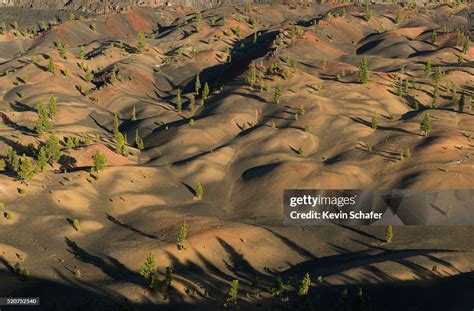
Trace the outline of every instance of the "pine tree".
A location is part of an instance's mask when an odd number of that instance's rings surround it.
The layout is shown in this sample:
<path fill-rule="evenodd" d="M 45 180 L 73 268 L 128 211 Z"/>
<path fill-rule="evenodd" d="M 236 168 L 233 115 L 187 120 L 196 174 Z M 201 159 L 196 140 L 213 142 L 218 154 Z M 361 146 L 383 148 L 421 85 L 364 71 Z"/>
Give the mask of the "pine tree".
<path fill-rule="evenodd" d="M 403 87 L 402 83 L 403 84 L 401 79 L 400 78 L 398 86 L 397 91 L 398 96 L 401 97 L 403 96 Z"/>
<path fill-rule="evenodd" d="M 56 72 L 55 66 L 52 56 L 49 56 L 49 58 L 48 67 L 47 67 L 49 72 L 53 74 L 57 73 Z"/>
<path fill-rule="evenodd" d="M 140 130 L 136 129 L 135 136 L 135 141 L 136 145 L 139 150 L 143 150 L 144 148 L 144 142 L 142 138 L 140 136 L 139 131 Z"/>
<path fill-rule="evenodd" d="M 369 0 L 366 0 L 365 5 L 365 13 L 367 21 L 370 21 L 372 16 L 372 11 L 370 9 L 369 4 Z"/>
<path fill-rule="evenodd" d="M 52 165 L 53 164 L 57 162 L 58 162 L 62 155 L 60 143 L 58 138 L 54 135 L 50 135 L 45 145 L 45 149 L 48 160 L 48 163 Z"/>
<path fill-rule="evenodd" d="M 79 56 L 80 60 L 84 60 L 85 58 L 85 50 L 83 46 L 80 46 L 79 52 Z"/>
<path fill-rule="evenodd" d="M 152 285 L 151 280 L 156 274 L 157 272 L 156 258 L 154 254 L 150 253 L 148 253 L 146 258 L 139 273 L 140 273 L 141 277 L 142 275 L 148 282 L 149 280 Z"/>
<path fill-rule="evenodd" d="M 284 292 L 284 285 L 282 281 L 280 276 L 277 276 L 274 278 L 269 290 L 271 294 L 279 296 L 280 294 Z"/>
<path fill-rule="evenodd" d="M 460 67 L 463 63 L 464 61 L 464 55 L 463 53 L 459 53 L 458 58 L 458 63 Z"/>
<path fill-rule="evenodd" d="M 366 56 L 364 56 L 361 61 L 359 68 L 359 78 L 361 83 L 364 84 L 368 83 L 368 60 Z"/>
<path fill-rule="evenodd" d="M 455 84 L 453 83 L 451 91 L 451 100 L 455 102 L 459 100 L 458 99 L 457 88 Z"/>
<path fill-rule="evenodd" d="M 32 179 L 34 175 L 34 172 L 31 163 L 30 159 L 24 155 L 20 158 L 19 172 L 18 170 L 18 177 L 22 182 L 26 182 L 26 183 Z"/>
<path fill-rule="evenodd" d="M 195 14 L 195 18 L 196 22 L 200 22 L 202 19 L 202 13 L 200 11 L 196 11 Z"/>
<path fill-rule="evenodd" d="M 397 11 L 395 18 L 395 22 L 396 24 L 400 24 L 402 21 L 402 17 L 400 13 L 400 11 Z"/>
<path fill-rule="evenodd" d="M 464 93 L 462 93 L 458 103 L 458 108 L 460 112 L 463 112 L 464 111 L 465 103 L 465 97 Z"/>
<path fill-rule="evenodd" d="M 379 121 L 376 113 L 374 113 L 372 117 L 371 124 L 372 129 L 377 129 L 379 125 L 380 121 Z"/>
<path fill-rule="evenodd" d="M 51 118 L 55 117 L 57 113 L 57 102 L 56 97 L 52 95 L 52 96 L 49 97 L 48 106 L 48 117 Z"/>
<path fill-rule="evenodd" d="M 182 108 L 181 90 L 182 89 L 178 89 L 177 91 L 176 106 L 176 110 L 179 112 L 181 112 Z"/>
<path fill-rule="evenodd" d="M 205 82 L 204 87 L 202 92 L 202 96 L 203 100 L 206 100 L 210 92 L 209 86 L 207 82 Z"/>
<path fill-rule="evenodd" d="M 439 85 L 439 83 L 440 83 L 443 76 L 443 72 L 442 72 L 441 68 L 438 67 L 435 72 L 434 75 L 435 80 L 435 84 Z"/>
<path fill-rule="evenodd" d="M 117 133 L 119 133 L 119 121 L 118 116 L 115 112 L 114 119 L 114 125 L 113 132 L 116 137 Z"/>
<path fill-rule="evenodd" d="M 431 60 L 428 60 L 426 64 L 425 65 L 424 71 L 427 77 L 430 77 L 432 74 L 432 64 Z"/>
<path fill-rule="evenodd" d="M 125 137 L 121 132 L 118 132 L 116 135 L 116 152 L 122 155 L 127 156 L 128 154 L 128 150 L 126 146 L 126 142 Z"/>
<path fill-rule="evenodd" d="M 190 94 L 189 105 L 189 109 L 192 114 L 194 113 L 195 107 L 195 98 L 194 94 Z"/>
<path fill-rule="evenodd" d="M 107 166 L 107 158 L 105 154 L 98 150 L 97 149 L 93 157 L 93 166 L 91 170 L 91 172 L 98 173 L 102 170 Z"/>
<path fill-rule="evenodd" d="M 69 151 L 75 146 L 73 138 L 70 136 L 66 138 L 66 149 Z"/>
<path fill-rule="evenodd" d="M 14 149 L 10 146 L 7 149 L 7 168 L 12 171 L 14 172 L 18 172 L 20 164 L 20 159 L 18 155 Z"/>
<path fill-rule="evenodd" d="M 36 164 L 36 172 L 43 172 L 44 170 L 44 169 L 48 163 L 48 158 L 46 150 L 47 149 L 43 146 L 39 147 L 38 156 Z"/>
<path fill-rule="evenodd" d="M 138 39 L 137 37 L 138 42 L 137 45 L 137 49 L 138 53 L 142 53 L 147 50 L 146 49 L 145 35 L 143 31 L 142 31 L 138 33 Z"/>
<path fill-rule="evenodd" d="M 254 85 L 257 77 L 257 72 L 256 67 L 254 62 L 252 61 L 250 65 L 249 73 L 248 74 L 246 78 L 247 85 L 248 84 L 253 88 Z"/>
<path fill-rule="evenodd" d="M 439 84 L 437 82 L 434 87 L 433 93 L 433 97 L 434 101 L 433 101 L 434 103 L 439 96 L 440 96 L 439 88 Z"/>
<path fill-rule="evenodd" d="M 188 225 L 185 220 L 180 228 L 180 230 L 177 239 L 177 243 L 178 249 L 180 249 L 181 250 L 186 248 L 186 242 L 188 231 Z"/>
<path fill-rule="evenodd" d="M 244 13 L 249 14 L 251 11 L 251 5 L 250 0 L 248 3 L 247 1 L 244 5 Z"/>
<path fill-rule="evenodd" d="M 425 136 L 431 131 L 432 127 L 430 118 L 427 112 L 423 116 L 423 118 L 420 124 L 420 128 L 421 134 Z"/>
<path fill-rule="evenodd" d="M 274 100 L 276 104 L 279 104 L 280 100 L 282 96 L 282 87 L 278 84 L 277 84 L 274 91 Z"/>
<path fill-rule="evenodd" d="M 393 229 L 391 225 L 389 225 L 386 230 L 385 239 L 385 240 L 387 243 L 391 243 L 393 238 Z"/>
<path fill-rule="evenodd" d="M 436 30 L 433 30 L 431 36 L 431 42 L 434 43 L 437 41 L 437 34 Z"/>
<path fill-rule="evenodd" d="M 325 70 L 327 66 L 328 62 L 328 60 L 326 56 L 324 56 L 322 62 L 321 60 L 322 69 Z"/>
<path fill-rule="evenodd" d="M 229 307 L 229 306 L 237 304 L 238 300 L 238 293 L 239 285 L 239 281 L 234 279 L 231 283 L 230 288 L 228 294 L 228 296 L 224 305 L 224 307 Z"/>
<path fill-rule="evenodd" d="M 354 301 L 353 304 L 352 310 L 355 311 L 360 311 L 367 310 L 367 307 L 364 298 L 362 288 L 359 288 Z"/>
<path fill-rule="evenodd" d="M 84 78 L 86 82 L 91 83 L 93 79 L 93 74 L 88 70 L 87 70 Z"/>
<path fill-rule="evenodd" d="M 308 294 L 309 288 L 311 284 L 311 281 L 309 273 L 306 273 L 302 281 L 298 290 L 298 294 L 301 298 L 301 296 L 305 296 Z"/>
<path fill-rule="evenodd" d="M 462 53 L 465 54 L 467 53 L 470 47 L 471 43 L 470 39 L 468 38 L 470 37 L 467 37 L 464 42 L 463 45 Z"/>
<path fill-rule="evenodd" d="M 40 101 L 37 106 L 38 118 L 36 122 L 35 128 L 35 132 L 40 136 L 48 132 L 51 132 L 53 128 L 53 124 L 50 119 L 50 112 L 49 110 L 42 101 Z"/>
<path fill-rule="evenodd" d="M 167 292 L 171 286 L 171 284 L 173 277 L 173 269 L 170 267 L 166 267 L 165 272 L 165 278 L 162 283 L 160 288 L 162 292 Z"/>

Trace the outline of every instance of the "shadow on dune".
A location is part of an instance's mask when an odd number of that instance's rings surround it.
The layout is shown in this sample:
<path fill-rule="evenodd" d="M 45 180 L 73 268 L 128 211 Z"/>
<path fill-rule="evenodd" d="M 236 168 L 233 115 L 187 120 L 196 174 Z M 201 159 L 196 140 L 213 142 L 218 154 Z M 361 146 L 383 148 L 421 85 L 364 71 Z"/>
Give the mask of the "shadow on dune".
<path fill-rule="evenodd" d="M 11 285 L 0 296 L 40 297 L 42 302 L 40 310 L 143 310 L 200 310 L 221 309 L 231 280 L 239 279 L 240 308 L 255 310 L 266 308 L 273 310 L 290 310 L 301 309 L 301 301 L 295 294 L 304 273 L 310 273 L 313 282 L 304 304 L 322 310 L 335 309 L 348 310 L 469 310 L 474 289 L 474 272 L 463 273 L 445 260 L 437 258 L 435 254 L 462 252 L 457 250 L 443 249 L 389 249 L 381 245 L 374 245 L 354 239 L 355 243 L 361 246 L 362 250 L 354 252 L 340 245 L 330 244 L 334 251 L 334 255 L 317 257 L 291 239 L 270 229 L 265 228 L 290 248 L 308 259 L 277 273 L 275 269 L 265 268 L 261 272 L 232 244 L 219 237 L 217 241 L 224 252 L 219 265 L 207 258 L 197 249 L 186 250 L 187 254 L 194 253 L 192 258 L 178 258 L 175 254 L 165 251 L 175 274 L 172 286 L 178 282 L 184 286 L 186 293 L 172 289 L 167 293 L 168 299 L 165 304 L 156 291 L 147 289 L 146 283 L 138 273 L 129 269 L 116 259 L 109 256 L 95 255 L 78 246 L 76 242 L 66 238 L 66 243 L 71 253 L 79 260 L 100 269 L 106 276 L 106 280 L 89 282 L 54 269 L 58 282 L 33 277 L 22 283 L 12 272 L 12 266 L 4 258 L 0 261 L 8 270 L 0 270 L 0 278 Z M 131 301 L 107 287 L 120 284 L 136 285 L 138 291 L 143 291 L 141 302 Z M 382 269 L 376 263 L 396 263 L 413 276 L 411 281 L 404 281 Z M 277 274 L 287 286 L 283 296 L 271 296 L 266 292 Z M 437 270 L 429 269 L 416 262 L 423 257 L 439 267 Z M 364 237 L 375 238 L 358 228 L 357 233 Z M 354 307 L 362 298 L 363 308 Z M 341 298 L 342 289 L 347 289 L 348 294 Z M 317 275 L 324 277 L 322 282 L 316 282 Z M 359 273 L 347 274 L 354 269 L 358 269 Z M 330 276 L 338 281 L 325 281 Z M 193 296 L 192 302 L 184 296 Z M 356 292 L 364 294 L 357 296 Z M 282 302 L 282 297 L 288 297 Z"/>
<path fill-rule="evenodd" d="M 0 113 L 0 117 L 1 117 L 3 123 L 8 127 L 10 127 L 17 131 L 21 132 L 24 135 L 31 135 L 35 134 L 35 132 L 27 127 L 25 126 L 20 125 L 9 118 L 6 114 L 2 113 Z"/>
<path fill-rule="evenodd" d="M 252 42 L 252 36 L 239 40 L 234 43 L 230 53 L 232 56 L 232 61 L 229 63 L 224 63 L 204 69 L 200 74 L 201 83 L 208 82 L 211 89 L 217 89 L 231 81 L 236 77 L 240 76 L 247 68 L 252 61 L 265 55 L 268 53 L 272 43 L 275 39 L 278 33 L 275 30 L 270 32 L 262 32 L 260 37 L 255 45 Z M 194 90 L 195 80 L 193 79 L 183 88 L 186 93 Z M 239 48 L 244 45 L 247 48 Z"/>
<path fill-rule="evenodd" d="M 128 224 L 122 222 L 118 220 L 118 219 L 107 213 L 106 212 L 106 217 L 109 221 L 118 226 L 126 229 L 143 236 L 152 239 L 159 239 L 158 236 L 144 232 Z"/>
<path fill-rule="evenodd" d="M 382 126 L 378 126 L 376 130 L 389 131 L 401 132 L 401 133 L 413 135 L 420 136 L 420 134 L 411 132 L 401 128 L 393 127 Z M 359 117 L 355 117 L 347 115 L 345 116 L 355 122 L 366 126 L 371 127 L 372 125 L 370 121 L 367 121 Z"/>

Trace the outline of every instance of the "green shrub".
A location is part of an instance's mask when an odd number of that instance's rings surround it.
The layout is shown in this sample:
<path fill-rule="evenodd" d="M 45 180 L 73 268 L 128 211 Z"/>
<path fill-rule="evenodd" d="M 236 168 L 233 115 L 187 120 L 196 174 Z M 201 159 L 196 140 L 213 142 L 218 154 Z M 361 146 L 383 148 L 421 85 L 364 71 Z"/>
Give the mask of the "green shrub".
<path fill-rule="evenodd" d="M 76 231 L 80 231 L 80 222 L 77 218 L 73 218 L 75 219 L 72 222 L 72 226 Z"/>
<path fill-rule="evenodd" d="M 202 197 L 204 193 L 203 185 L 199 182 L 196 185 L 195 189 L 194 190 L 196 199 L 197 198 L 202 198 Z"/>

